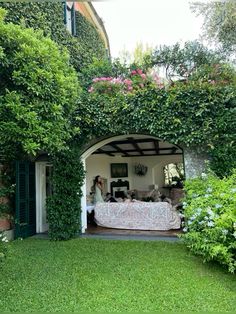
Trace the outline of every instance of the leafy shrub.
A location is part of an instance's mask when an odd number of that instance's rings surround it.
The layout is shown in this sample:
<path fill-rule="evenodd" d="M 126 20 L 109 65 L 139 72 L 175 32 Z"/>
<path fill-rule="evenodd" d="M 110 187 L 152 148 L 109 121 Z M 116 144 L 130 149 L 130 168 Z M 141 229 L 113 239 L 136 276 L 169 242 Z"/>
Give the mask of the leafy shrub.
<path fill-rule="evenodd" d="M 81 231 L 81 222 L 80 218 L 81 214 L 81 197 L 82 195 L 81 188 L 84 178 L 84 173 L 83 166 L 79 159 L 79 152 L 75 149 L 71 149 L 71 151 L 65 150 L 59 153 L 55 154 L 52 158 L 53 165 L 54 167 L 52 179 L 53 187 L 53 192 L 52 196 L 48 197 L 46 205 L 47 207 L 47 219 L 49 223 L 49 235 L 52 240 L 67 240 L 75 236 L 79 232 Z"/>
<path fill-rule="evenodd" d="M 236 268 L 236 170 L 234 170 L 232 175 L 226 178 L 220 179 L 212 174 L 202 174 L 202 177 L 188 180 L 185 184 L 186 196 L 185 202 L 183 202 L 185 210 L 185 226 L 184 230 L 186 233 L 182 236 L 188 248 L 189 248 L 195 253 L 203 256 L 205 261 L 214 260 L 228 267 L 229 272 L 234 272 Z"/>
<path fill-rule="evenodd" d="M 79 94 L 79 86 L 77 76 L 75 71 L 69 64 L 69 54 L 64 50 L 60 50 L 58 45 L 50 39 L 43 36 L 42 32 L 9 23 L 4 23 L 5 10 L 0 9 L 0 71 L 1 75 L 0 86 L 0 145 L 4 155 L 9 151 L 17 151 L 33 154 L 40 150 L 54 151 L 64 148 L 66 141 L 73 135 L 73 128 L 71 124 L 71 118 L 74 112 Z"/>

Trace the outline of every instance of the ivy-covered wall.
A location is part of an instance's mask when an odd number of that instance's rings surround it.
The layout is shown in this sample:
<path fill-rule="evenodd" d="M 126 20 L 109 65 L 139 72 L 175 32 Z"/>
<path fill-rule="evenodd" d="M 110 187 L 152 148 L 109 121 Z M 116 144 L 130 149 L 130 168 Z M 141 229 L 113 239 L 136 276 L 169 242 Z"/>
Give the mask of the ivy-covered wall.
<path fill-rule="evenodd" d="M 11 22 L 17 24 L 23 23 L 26 27 L 30 27 L 34 29 L 39 29 L 43 31 L 44 35 L 48 36 L 62 47 L 66 47 L 68 49 L 70 56 L 70 62 L 78 72 L 91 63 L 94 58 L 100 59 L 107 58 L 107 52 L 103 41 L 93 25 L 80 13 L 76 11 L 76 37 L 72 36 L 66 29 L 64 22 L 64 4 L 60 2 L 41 1 L 43 2 L 20 2 L 16 3 L 12 2 L 0 2 L 0 6 L 7 10 L 6 22 Z"/>
<path fill-rule="evenodd" d="M 88 21 L 78 12 L 76 12 L 76 25 L 77 27 L 76 36 L 73 36 L 68 32 L 64 23 L 64 8 L 62 2 L 43 2 L 0 2 L 0 6 L 7 10 L 5 21 L 15 24 L 20 24 L 24 27 L 42 31 L 43 35 L 48 36 L 58 44 L 59 49 L 63 50 L 62 56 L 65 54 L 65 47 L 69 53 L 69 62 L 76 69 L 81 85 L 83 85 L 83 78 L 82 71 L 92 63 L 95 58 L 98 60 L 107 60 L 108 58 L 106 49 L 103 41 L 93 25 Z M 47 202 L 47 218 L 50 226 L 49 233 L 51 238 L 57 240 L 68 239 L 77 233 L 80 229 L 80 213 L 81 209 L 80 202 L 81 192 L 80 188 L 84 177 L 83 168 L 79 161 L 79 153 L 75 146 L 68 143 L 71 149 L 51 155 L 51 161 L 54 166 L 53 184 L 55 189 L 53 196 Z M 73 106 L 79 106 L 79 96 L 74 101 Z M 68 59 L 65 59 L 64 67 L 68 67 Z M 79 91 L 79 86 L 75 83 L 73 87 Z M 20 142 L 19 137 L 15 137 L 15 140 Z M 54 93 L 53 86 L 49 92 Z M 47 142 L 47 134 L 43 139 Z M 45 81 L 45 92 L 47 89 L 47 85 Z M 29 135 L 34 133 L 29 129 Z M 33 69 L 30 73 L 34 75 Z M 54 136 L 53 130 L 50 134 Z M 54 102 L 58 105 L 58 100 Z M 49 125 L 45 121 L 45 126 Z M 65 80 L 62 84 L 66 84 Z M 39 85 L 43 88 L 43 84 Z M 65 72 L 62 66 L 62 71 Z M 53 142 L 57 145 L 56 141 Z"/>
<path fill-rule="evenodd" d="M 80 225 L 79 218 L 80 207 L 78 206 L 83 175 L 83 170 L 78 161 L 82 147 L 93 139 L 116 134 L 127 134 L 132 132 L 149 134 L 191 150 L 191 154 L 198 151 L 209 153 L 221 145 L 234 145 L 236 132 L 235 107 L 236 92 L 235 85 L 235 73 L 224 81 L 220 78 L 219 83 L 198 72 L 200 77 L 182 82 L 176 82 L 166 88 L 158 88 L 149 82 L 144 84 L 137 75 L 132 78 L 136 85 L 132 92 L 123 92 L 118 89 L 114 91 L 91 93 L 84 89 L 82 97 L 78 99 L 76 111 L 74 115 L 73 126 L 78 127 L 79 133 L 75 134 L 74 140 L 70 145 L 70 150 L 51 156 L 55 167 L 54 184 L 59 192 L 54 194 L 48 201 L 48 217 L 50 228 L 50 233 L 53 239 L 67 239 L 73 236 Z M 28 27 L 42 30 L 44 34 L 49 36 L 62 47 L 66 47 L 70 54 L 70 62 L 78 72 L 80 80 L 84 80 L 83 76 L 86 72 L 86 82 L 83 86 L 87 87 L 92 73 L 96 75 L 97 68 L 92 65 L 93 58 L 106 59 L 106 50 L 95 28 L 80 14 L 76 13 L 77 27 L 77 33 L 76 37 L 71 36 L 67 31 L 64 24 L 63 7 L 61 3 L 44 2 L 42 3 L 1 3 L 8 11 L 7 20 L 16 23 L 24 23 Z M 70 180 L 70 188 L 64 186 Z M 196 164 L 194 159 L 190 164 L 190 172 L 192 163 Z M 108 88 L 113 88 L 117 86 L 113 84 Z M 109 65 L 104 69 L 109 72 Z"/>

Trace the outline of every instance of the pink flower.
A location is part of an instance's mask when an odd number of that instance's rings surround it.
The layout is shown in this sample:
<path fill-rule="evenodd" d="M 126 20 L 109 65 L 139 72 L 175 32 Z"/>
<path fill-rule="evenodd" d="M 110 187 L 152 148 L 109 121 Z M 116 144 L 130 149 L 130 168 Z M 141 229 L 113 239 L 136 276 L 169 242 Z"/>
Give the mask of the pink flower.
<path fill-rule="evenodd" d="M 125 84 L 130 85 L 132 84 L 132 80 L 126 79 L 124 81 Z"/>
<path fill-rule="evenodd" d="M 143 74 L 142 70 L 141 69 L 137 69 L 137 73 L 141 75 L 142 74 Z"/>
<path fill-rule="evenodd" d="M 146 75 L 145 74 L 141 74 L 141 77 L 144 79 L 146 79 Z"/>
<path fill-rule="evenodd" d="M 145 84 L 141 83 L 138 85 L 142 88 L 145 86 L 143 85 Z"/>
<path fill-rule="evenodd" d="M 134 89 L 130 86 L 127 87 L 128 91 L 130 91 Z"/>
<path fill-rule="evenodd" d="M 135 70 L 131 71 L 132 76 L 133 75 L 136 75 L 137 74 L 136 70 Z"/>

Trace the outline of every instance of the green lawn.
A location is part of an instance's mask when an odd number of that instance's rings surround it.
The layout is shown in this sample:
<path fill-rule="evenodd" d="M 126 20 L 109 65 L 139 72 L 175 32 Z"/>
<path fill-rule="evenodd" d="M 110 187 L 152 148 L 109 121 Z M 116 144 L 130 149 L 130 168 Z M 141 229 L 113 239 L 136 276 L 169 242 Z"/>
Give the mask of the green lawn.
<path fill-rule="evenodd" d="M 182 243 L 135 241 L 118 241 L 87 239 L 76 239 L 65 242 L 52 242 L 45 240 L 28 239 L 21 241 L 14 241 L 11 245 L 11 255 L 6 264 L 0 271 L 0 308 L 1 312 L 8 311 L 46 311 L 50 312 L 61 311 L 158 311 L 236 311 L 236 280 L 234 275 L 228 273 L 215 264 L 202 264 L 201 258 L 196 257 L 186 250 Z"/>

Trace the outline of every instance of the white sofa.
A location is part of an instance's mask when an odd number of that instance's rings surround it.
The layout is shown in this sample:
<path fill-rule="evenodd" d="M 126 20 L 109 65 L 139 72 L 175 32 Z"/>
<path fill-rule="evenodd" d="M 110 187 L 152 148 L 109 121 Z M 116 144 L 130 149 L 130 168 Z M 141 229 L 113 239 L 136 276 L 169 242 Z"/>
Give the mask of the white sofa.
<path fill-rule="evenodd" d="M 97 203 L 94 208 L 95 214 L 95 220 L 98 225 L 109 228 L 127 229 L 144 230 L 163 230 L 180 229 L 181 221 L 178 212 L 169 204 L 165 202 L 138 202 L 133 202 L 125 203 L 127 202 L 117 203 Z"/>

